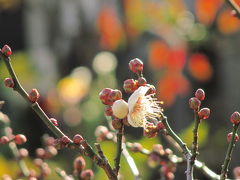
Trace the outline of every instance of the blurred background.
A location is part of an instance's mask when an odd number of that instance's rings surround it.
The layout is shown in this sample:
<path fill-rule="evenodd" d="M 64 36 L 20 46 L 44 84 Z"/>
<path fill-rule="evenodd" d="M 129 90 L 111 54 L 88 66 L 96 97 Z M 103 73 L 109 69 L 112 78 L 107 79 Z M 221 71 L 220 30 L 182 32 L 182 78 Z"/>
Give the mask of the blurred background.
<path fill-rule="evenodd" d="M 58 119 L 60 128 L 72 137 L 77 133 L 82 134 L 92 145 L 96 140 L 93 132 L 98 125 L 108 125 L 104 113 L 104 107 L 98 98 L 98 94 L 104 87 L 117 88 L 123 91 L 123 80 L 135 77 L 128 68 L 128 62 L 135 57 L 140 58 L 144 63 L 144 75 L 149 83 L 156 86 L 158 99 L 164 101 L 163 107 L 172 127 L 191 148 L 192 137 L 193 114 L 188 105 L 188 99 L 193 96 L 196 89 L 203 88 L 207 95 L 202 107 L 209 107 L 211 111 L 211 117 L 200 125 L 200 152 L 199 159 L 207 164 L 210 168 L 219 174 L 227 147 L 226 134 L 231 131 L 230 115 L 235 111 L 240 111 L 240 77 L 238 73 L 240 69 L 240 53 L 239 49 L 240 35 L 240 21 L 232 15 L 231 10 L 222 0 L 103 0 L 50 0 L 0 0 L 0 47 L 7 43 L 13 50 L 12 63 L 20 80 L 28 92 L 33 88 L 39 89 L 41 96 L 40 104 L 49 116 Z M 3 63 L 0 61 L 0 99 L 6 102 L 1 110 L 10 116 L 12 127 L 15 133 L 23 133 L 29 138 L 25 146 L 30 152 L 31 157 L 34 157 L 35 148 L 41 147 L 41 136 L 46 133 L 52 134 L 18 94 L 4 87 L 3 80 L 9 76 Z M 68 150 L 61 150 L 59 155 L 48 162 L 52 168 L 61 167 L 71 174 L 73 159 L 79 154 Z M 153 144 L 161 142 L 168 148 L 168 144 L 157 138 L 151 139 L 142 137 L 142 129 L 128 127 L 126 131 L 126 139 L 131 142 L 140 141 L 144 147 L 151 149 Z M 145 156 L 137 154 L 132 154 L 142 175 L 143 179 L 159 179 L 158 168 L 149 168 Z M 10 153 L 3 149 L 0 155 L 0 175 L 7 173 L 14 177 L 17 167 Z M 103 149 L 112 164 L 116 146 L 110 142 L 102 142 Z M 95 170 L 95 179 L 107 179 L 103 172 L 86 157 L 88 167 Z M 121 172 L 124 179 L 133 179 L 130 170 L 123 158 Z M 231 164 L 230 170 L 239 164 L 238 154 L 240 147 L 236 146 Z M 177 170 L 175 180 L 184 178 L 185 165 L 180 165 Z M 196 179 L 207 179 L 203 174 L 196 170 Z M 59 179 L 53 171 L 49 179 Z M 130 95 L 123 93 L 125 100 Z M 29 159 L 28 166 L 33 166 Z"/>

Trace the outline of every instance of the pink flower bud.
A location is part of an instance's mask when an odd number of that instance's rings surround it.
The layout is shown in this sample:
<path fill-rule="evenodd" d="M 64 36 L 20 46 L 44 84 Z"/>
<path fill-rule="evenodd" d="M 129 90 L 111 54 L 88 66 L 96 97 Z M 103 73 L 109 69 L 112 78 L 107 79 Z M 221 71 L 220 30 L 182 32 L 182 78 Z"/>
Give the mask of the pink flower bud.
<path fill-rule="evenodd" d="M 208 108 L 202 108 L 198 113 L 199 118 L 202 119 L 207 119 L 210 115 L 210 109 Z"/>
<path fill-rule="evenodd" d="M 138 87 L 143 86 L 145 86 L 147 83 L 146 79 L 144 77 L 140 77 L 137 81 L 137 83 Z"/>
<path fill-rule="evenodd" d="M 232 138 L 233 133 L 232 132 L 228 134 L 227 137 L 227 141 L 230 142 Z M 235 134 L 235 138 L 234 139 L 236 143 L 239 139 L 239 138 L 238 134 Z"/>
<path fill-rule="evenodd" d="M 32 89 L 28 96 L 29 100 L 33 103 L 37 102 L 40 96 L 40 95 L 37 89 Z"/>
<path fill-rule="evenodd" d="M 22 148 L 20 149 L 19 150 L 19 157 L 22 158 L 26 158 L 28 155 L 29 154 L 27 149 L 23 148 Z"/>
<path fill-rule="evenodd" d="M 136 58 L 132 60 L 129 62 L 129 67 L 131 71 L 138 74 L 142 72 L 143 70 L 143 63 L 140 59 Z"/>
<path fill-rule="evenodd" d="M 81 176 L 82 180 L 92 180 L 94 178 L 94 174 L 92 170 L 91 169 L 87 169 L 87 170 L 82 171 Z"/>
<path fill-rule="evenodd" d="M 115 102 L 117 100 L 122 99 L 122 94 L 120 90 L 115 89 L 114 91 L 113 89 L 109 95 L 109 97 L 110 101 Z"/>
<path fill-rule="evenodd" d="M 110 106 L 106 106 L 105 111 L 105 115 L 108 116 L 113 116 L 113 114 L 112 107 Z"/>
<path fill-rule="evenodd" d="M 138 88 L 137 83 L 135 80 L 131 79 L 128 79 L 124 81 L 123 87 L 126 93 L 132 93 Z"/>
<path fill-rule="evenodd" d="M 11 49 L 8 45 L 4 45 L 2 49 L 1 50 L 1 51 L 4 55 L 8 57 L 12 54 L 12 50 Z"/>
<path fill-rule="evenodd" d="M 45 149 L 41 148 L 37 148 L 36 151 L 36 156 L 41 159 L 45 159 L 46 152 Z"/>
<path fill-rule="evenodd" d="M 230 120 L 233 124 L 237 124 L 236 125 L 240 123 L 240 113 L 236 111 L 237 112 L 235 112 L 231 115 Z"/>
<path fill-rule="evenodd" d="M 118 130 L 122 128 L 123 124 L 121 119 L 117 118 L 116 118 L 112 120 L 112 125 L 114 129 Z"/>
<path fill-rule="evenodd" d="M 195 93 L 195 97 L 201 101 L 203 101 L 205 98 L 205 93 L 203 89 L 197 89 L 197 91 Z"/>
<path fill-rule="evenodd" d="M 76 158 L 73 163 L 74 169 L 79 173 L 80 172 L 85 168 L 86 164 L 85 159 L 81 156 L 80 156 Z"/>
<path fill-rule="evenodd" d="M 143 148 L 141 144 L 139 143 L 132 143 L 130 149 L 132 152 L 140 152 Z"/>
<path fill-rule="evenodd" d="M 21 145 L 19 144 L 23 144 L 27 142 L 27 140 L 26 136 L 22 134 L 19 134 L 15 136 L 14 141 L 15 143 Z"/>
<path fill-rule="evenodd" d="M 201 101 L 195 97 L 193 97 L 189 99 L 189 104 L 190 108 L 196 111 L 198 110 L 201 104 Z"/>
<path fill-rule="evenodd" d="M 83 142 L 83 138 L 80 134 L 76 134 L 73 138 L 73 142 L 78 145 L 81 144 L 82 140 Z"/>
<path fill-rule="evenodd" d="M 13 88 L 15 84 L 12 78 L 5 78 L 4 82 L 5 86 L 9 88 Z"/>
<path fill-rule="evenodd" d="M 109 97 L 110 94 L 113 90 L 109 88 L 105 88 L 99 93 L 99 97 L 103 104 L 108 105 L 112 105 L 113 103 L 109 98 Z"/>
<path fill-rule="evenodd" d="M 68 138 L 70 137 L 64 136 L 61 138 L 61 142 L 65 144 L 68 144 L 72 141 Z"/>
<path fill-rule="evenodd" d="M 0 140 L 0 144 L 6 144 L 10 141 L 8 137 L 6 136 L 2 136 Z"/>

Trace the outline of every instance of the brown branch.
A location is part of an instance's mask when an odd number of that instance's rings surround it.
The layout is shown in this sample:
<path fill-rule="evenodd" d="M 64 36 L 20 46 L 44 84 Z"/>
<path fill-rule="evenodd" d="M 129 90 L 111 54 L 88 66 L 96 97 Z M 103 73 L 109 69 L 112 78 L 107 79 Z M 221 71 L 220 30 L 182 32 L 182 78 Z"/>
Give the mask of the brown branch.
<path fill-rule="evenodd" d="M 238 131 L 239 124 L 234 124 L 232 134 L 232 136 L 229 144 L 228 147 L 225 159 L 223 164 L 222 167 L 221 173 L 220 180 L 225 180 L 227 178 L 228 168 L 232 157 L 232 153 L 236 143 L 235 138 L 236 133 L 237 135 L 237 129 Z"/>
<path fill-rule="evenodd" d="M 58 138 L 63 138 L 61 137 L 66 136 L 62 131 L 51 122 L 49 118 L 42 109 L 37 102 L 35 103 L 31 103 L 33 102 L 29 101 L 27 92 L 24 89 L 21 85 L 12 67 L 11 63 L 11 59 L 0 52 L 0 56 L 3 60 L 12 79 L 13 79 L 14 83 L 15 84 L 13 89 L 22 96 L 25 100 L 32 108 L 37 114 L 40 118 L 46 125 Z M 104 170 L 107 175 L 109 179 L 113 180 L 117 180 L 117 177 L 111 167 L 109 163 L 105 163 L 93 150 L 91 146 L 85 141 L 84 141 L 82 145 L 82 146 L 79 146 L 81 152 L 83 151 L 81 147 L 84 146 L 84 154 L 91 158 L 96 164 Z M 70 142 L 71 145 L 73 143 L 71 139 Z"/>
<path fill-rule="evenodd" d="M 115 167 L 114 170 L 116 174 L 117 176 L 120 168 L 120 163 L 122 151 L 123 150 L 122 147 L 122 143 L 123 135 L 124 125 L 122 125 L 122 127 L 118 130 L 117 135 L 117 152 L 115 160 L 114 158 L 115 163 Z"/>
<path fill-rule="evenodd" d="M 193 138 L 192 149 L 191 164 L 192 173 L 193 173 L 193 169 L 196 158 L 198 154 L 198 129 L 200 124 L 200 120 L 198 115 L 198 111 L 194 111 L 194 119 L 195 123 L 193 131 Z"/>

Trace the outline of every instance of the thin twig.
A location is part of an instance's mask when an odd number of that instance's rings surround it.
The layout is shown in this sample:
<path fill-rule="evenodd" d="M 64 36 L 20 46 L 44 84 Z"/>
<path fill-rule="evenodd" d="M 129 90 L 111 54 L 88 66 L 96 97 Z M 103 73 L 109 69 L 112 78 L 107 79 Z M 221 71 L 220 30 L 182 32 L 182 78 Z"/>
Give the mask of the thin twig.
<path fill-rule="evenodd" d="M 191 168 L 192 170 L 191 171 L 193 175 L 193 169 L 196 157 L 197 157 L 198 153 L 198 129 L 200 124 L 200 120 L 198 115 L 198 111 L 194 111 L 194 121 L 195 123 L 193 131 L 193 136 L 192 151 L 191 164 Z"/>
<path fill-rule="evenodd" d="M 189 180 L 193 180 L 191 165 L 191 159 L 192 155 L 190 151 L 187 147 L 187 146 L 175 133 L 171 128 L 168 123 L 167 118 L 162 112 L 161 115 L 160 119 L 164 125 L 164 127 L 165 127 L 167 131 L 169 136 L 170 136 L 178 143 L 181 148 L 183 152 L 183 154 L 187 162 L 186 179 Z"/>
<path fill-rule="evenodd" d="M 240 17 L 240 8 L 237 3 L 233 0 L 225 0 L 232 8 L 236 13 L 236 15 L 239 19 Z"/>
<path fill-rule="evenodd" d="M 116 158 L 114 160 L 115 164 L 115 168 L 114 169 L 117 176 L 120 168 L 120 163 L 122 151 L 122 143 L 123 133 L 124 127 L 122 124 L 122 127 L 118 130 L 117 135 L 117 151 Z"/>
<path fill-rule="evenodd" d="M 15 85 L 14 86 L 14 90 L 20 94 L 32 108 L 42 120 L 51 131 L 59 138 L 60 138 L 66 135 L 57 127 L 51 122 L 49 118 L 41 108 L 38 103 L 33 103 L 29 101 L 27 92 L 24 89 L 21 85 L 12 67 L 11 63 L 11 59 L 2 54 L 2 52 L 0 52 L 0 56 L 3 60 L 11 77 L 13 80 Z M 93 151 L 91 146 L 86 142 L 84 142 L 84 154 L 90 157 L 99 167 L 103 168 L 109 179 L 113 180 L 117 180 L 117 177 L 111 167 L 109 163 L 105 164 L 107 163 L 103 162 L 101 158 Z M 79 146 L 81 153 L 82 151 L 81 146 Z M 73 143 L 71 139 L 69 143 Z"/>
<path fill-rule="evenodd" d="M 240 124 L 234 124 L 233 127 L 232 135 L 230 143 L 229 143 L 225 159 L 223 164 L 222 167 L 220 178 L 220 180 L 225 180 L 227 178 L 228 168 L 232 157 L 232 153 L 236 143 L 235 138 L 235 136 L 237 132 L 239 125 Z"/>
<path fill-rule="evenodd" d="M 126 147 L 126 145 L 123 141 L 122 144 L 122 152 L 123 156 L 126 160 L 131 171 L 133 175 L 135 180 L 141 180 L 141 177 L 138 169 L 134 160 L 129 153 Z M 110 118 L 106 118 L 110 129 L 113 131 L 115 131 L 115 129 L 111 126 L 111 122 Z M 116 137 L 115 139 L 113 136 L 112 141 L 116 143 Z"/>
<path fill-rule="evenodd" d="M 195 167 L 201 171 L 208 177 L 213 180 L 220 180 L 220 175 L 217 174 L 210 169 L 202 162 L 196 159 L 194 164 L 194 168 Z M 179 152 L 181 152 L 180 146 L 173 140 L 171 136 L 164 136 L 167 141 L 172 145 L 173 145 L 174 149 L 178 151 Z"/>

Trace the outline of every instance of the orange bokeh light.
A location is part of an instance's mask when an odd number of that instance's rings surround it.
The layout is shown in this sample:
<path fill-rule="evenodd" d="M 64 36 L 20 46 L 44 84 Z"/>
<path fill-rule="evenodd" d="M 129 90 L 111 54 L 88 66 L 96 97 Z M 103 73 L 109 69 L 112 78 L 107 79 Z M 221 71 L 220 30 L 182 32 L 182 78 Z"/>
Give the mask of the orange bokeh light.
<path fill-rule="evenodd" d="M 209 62 L 208 57 L 203 54 L 198 53 L 191 55 L 188 65 L 188 69 L 193 78 L 194 78 L 199 81 L 203 81 L 202 82 L 210 80 L 212 76 L 213 72 L 213 70 L 211 64 Z"/>
<path fill-rule="evenodd" d="M 226 10 L 222 12 L 219 16 L 217 22 L 217 24 L 219 31 L 223 33 L 224 34 L 228 34 L 233 33 L 239 30 L 240 28 L 240 21 L 235 17 L 231 15 L 231 10 Z"/>
<path fill-rule="evenodd" d="M 196 0 L 195 6 L 196 14 L 197 17 L 200 22 L 204 24 L 208 25 L 212 23 L 216 15 L 216 14 L 222 3 L 222 0 Z"/>

